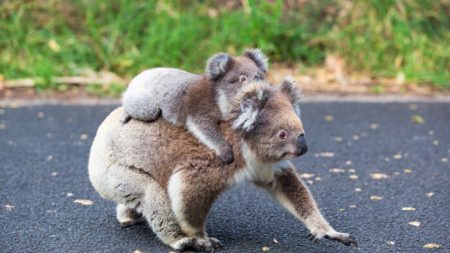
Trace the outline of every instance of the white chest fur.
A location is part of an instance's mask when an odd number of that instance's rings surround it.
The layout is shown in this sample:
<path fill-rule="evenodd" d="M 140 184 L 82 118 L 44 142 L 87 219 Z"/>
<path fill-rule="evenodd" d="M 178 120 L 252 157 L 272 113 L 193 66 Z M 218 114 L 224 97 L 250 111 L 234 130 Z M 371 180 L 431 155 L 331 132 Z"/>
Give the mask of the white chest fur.
<path fill-rule="evenodd" d="M 236 184 L 244 182 L 254 182 L 269 183 L 273 181 L 276 172 L 282 168 L 284 163 L 288 163 L 288 161 L 283 161 L 275 163 L 264 163 L 259 160 L 246 144 L 242 144 L 242 151 L 244 159 L 246 164 L 244 168 L 240 170 L 235 173 L 232 179 L 232 183 Z"/>

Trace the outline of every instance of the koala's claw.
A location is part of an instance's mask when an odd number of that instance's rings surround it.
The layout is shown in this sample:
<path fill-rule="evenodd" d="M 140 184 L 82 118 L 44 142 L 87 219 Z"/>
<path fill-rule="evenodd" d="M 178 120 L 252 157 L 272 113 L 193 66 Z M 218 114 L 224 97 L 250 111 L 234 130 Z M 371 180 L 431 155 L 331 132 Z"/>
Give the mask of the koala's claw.
<path fill-rule="evenodd" d="M 213 240 L 211 238 L 207 239 L 191 238 L 185 238 L 180 244 L 175 247 L 176 251 L 181 253 L 182 252 L 191 251 L 200 252 L 204 252 L 213 253 L 216 247 L 213 245 L 215 244 L 217 239 Z"/>
<path fill-rule="evenodd" d="M 359 246 L 355 237 L 349 234 L 341 233 L 339 233 L 339 234 L 335 236 L 325 235 L 325 238 L 331 240 L 340 242 L 347 246 L 354 245 L 357 247 Z"/>
<path fill-rule="evenodd" d="M 223 243 L 219 240 L 213 237 L 210 237 L 208 238 L 211 243 L 213 246 L 213 248 L 218 249 L 223 249 L 224 247 Z"/>
<path fill-rule="evenodd" d="M 311 233 L 309 233 L 307 237 L 307 239 L 312 241 L 314 244 L 318 244 L 320 241 L 320 239 Z"/>
<path fill-rule="evenodd" d="M 349 234 L 343 233 L 336 233 L 332 235 L 325 235 L 324 238 L 335 241 L 340 242 L 345 245 L 348 246 L 352 245 L 352 244 L 358 247 L 358 245 L 357 241 L 355 237 Z M 311 240 L 314 244 L 318 244 L 321 238 L 316 235 L 309 233 L 307 237 L 307 239 Z"/>

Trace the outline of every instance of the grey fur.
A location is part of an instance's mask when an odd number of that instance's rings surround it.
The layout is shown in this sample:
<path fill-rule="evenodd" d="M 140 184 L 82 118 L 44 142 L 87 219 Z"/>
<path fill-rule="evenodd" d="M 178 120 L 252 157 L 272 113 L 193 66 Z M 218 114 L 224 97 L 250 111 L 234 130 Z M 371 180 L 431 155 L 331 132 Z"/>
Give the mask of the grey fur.
<path fill-rule="evenodd" d="M 208 78 L 212 80 L 215 80 L 227 72 L 230 67 L 232 59 L 231 58 L 228 54 L 224 53 L 219 53 L 215 55 L 214 55 L 208 60 L 205 71 Z"/>
<path fill-rule="evenodd" d="M 234 156 L 230 144 L 226 142 L 217 128 L 217 124 L 228 116 L 228 112 L 232 99 L 246 81 L 264 79 L 264 74 L 267 69 L 261 69 L 260 62 L 264 57 L 260 50 L 247 50 L 242 57 L 232 57 L 224 53 L 215 54 L 208 60 L 204 75 L 199 75 L 173 68 L 158 68 L 147 70 L 136 76 L 131 82 L 122 99 L 125 112 L 121 120 L 124 124 L 132 118 L 144 121 L 152 121 L 161 116 L 172 124 L 186 127 L 205 145 L 216 152 L 223 162 L 230 163 L 234 161 Z M 248 52 L 258 52 L 253 54 Z"/>
<path fill-rule="evenodd" d="M 261 49 L 248 49 L 242 54 L 253 60 L 261 70 L 265 73 L 267 73 L 268 69 L 268 58 L 262 53 Z"/>

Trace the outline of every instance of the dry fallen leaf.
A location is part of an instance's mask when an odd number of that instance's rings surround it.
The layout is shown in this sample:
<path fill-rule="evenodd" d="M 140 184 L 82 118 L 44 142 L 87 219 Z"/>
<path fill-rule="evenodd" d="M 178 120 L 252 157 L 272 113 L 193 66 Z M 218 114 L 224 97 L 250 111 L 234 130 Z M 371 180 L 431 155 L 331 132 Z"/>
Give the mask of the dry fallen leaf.
<path fill-rule="evenodd" d="M 330 115 L 326 115 L 325 117 L 325 121 L 330 122 L 334 121 L 334 116 Z"/>
<path fill-rule="evenodd" d="M 93 203 L 93 201 L 86 199 L 77 199 L 73 201 L 75 203 L 87 206 L 90 205 L 94 204 Z"/>
<path fill-rule="evenodd" d="M 409 222 L 408 224 L 413 226 L 418 227 L 422 224 L 421 223 L 420 221 L 411 221 L 413 222 Z"/>
<path fill-rule="evenodd" d="M 342 142 L 343 140 L 343 138 L 341 137 L 333 137 L 333 140 L 336 142 Z"/>
<path fill-rule="evenodd" d="M 417 210 L 413 207 L 402 207 L 402 210 L 405 211 L 414 211 Z"/>
<path fill-rule="evenodd" d="M 393 158 L 397 160 L 402 159 L 402 154 L 398 153 L 394 155 Z"/>
<path fill-rule="evenodd" d="M 426 194 L 427 197 L 432 197 L 434 194 L 434 192 L 429 192 L 427 193 Z"/>
<path fill-rule="evenodd" d="M 404 173 L 408 173 L 406 174 L 412 173 L 412 170 L 410 169 L 404 169 Z"/>
<path fill-rule="evenodd" d="M 266 246 L 265 246 L 261 248 L 262 252 L 266 252 L 270 251 L 270 248 Z"/>
<path fill-rule="evenodd" d="M 358 175 L 353 175 L 355 174 L 349 176 L 349 178 L 353 180 L 355 180 L 359 178 Z"/>
<path fill-rule="evenodd" d="M 330 152 L 323 152 L 319 153 L 319 156 L 324 157 L 331 157 L 329 158 L 334 157 L 334 153 Z"/>
<path fill-rule="evenodd" d="M 343 173 L 346 171 L 344 169 L 338 168 L 333 168 L 329 170 L 330 172 L 335 173 Z"/>
<path fill-rule="evenodd" d="M 417 124 L 423 124 L 425 123 L 425 119 L 420 115 L 416 114 L 411 117 L 412 122 L 413 122 Z"/>
<path fill-rule="evenodd" d="M 301 176 L 299 177 L 306 179 L 314 177 L 314 174 L 310 173 L 304 173 L 299 175 Z"/>
<path fill-rule="evenodd" d="M 387 241 L 387 245 L 391 246 L 395 245 L 395 242 L 393 241 Z"/>
<path fill-rule="evenodd" d="M 14 207 L 15 209 L 15 206 L 7 204 L 4 206 L 7 211 L 11 211 Z"/>
<path fill-rule="evenodd" d="M 428 243 L 424 245 L 423 248 L 428 249 L 437 249 L 441 247 L 441 245 L 434 243 Z"/>
<path fill-rule="evenodd" d="M 372 196 L 371 195 L 370 200 L 377 201 L 381 200 L 384 198 L 380 196 L 374 196 L 376 195 Z"/>
<path fill-rule="evenodd" d="M 372 179 L 378 180 L 382 179 L 386 179 L 390 177 L 389 176 L 383 173 L 372 173 L 369 175 L 373 178 Z"/>

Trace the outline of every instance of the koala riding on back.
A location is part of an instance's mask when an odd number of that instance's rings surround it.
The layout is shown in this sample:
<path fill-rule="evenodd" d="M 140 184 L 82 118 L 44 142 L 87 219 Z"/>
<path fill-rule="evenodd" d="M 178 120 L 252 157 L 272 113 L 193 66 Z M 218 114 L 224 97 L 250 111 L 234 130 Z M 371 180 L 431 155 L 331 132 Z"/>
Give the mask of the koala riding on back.
<path fill-rule="evenodd" d="M 214 151 L 221 159 L 226 164 L 233 162 L 234 158 L 231 145 L 224 139 L 218 128 L 218 123 L 230 114 L 232 99 L 246 82 L 263 80 L 268 67 L 267 58 L 259 49 L 251 49 L 245 51 L 241 56 L 233 57 L 225 53 L 218 53 L 209 59 L 206 66 L 206 73 L 201 75 L 190 73 L 179 69 L 169 68 L 157 68 L 144 71 L 133 79 L 123 96 L 124 115 L 121 122 L 126 123 L 132 118 L 144 121 L 152 121 L 161 116 L 172 124 L 184 126 L 202 143 Z"/>

